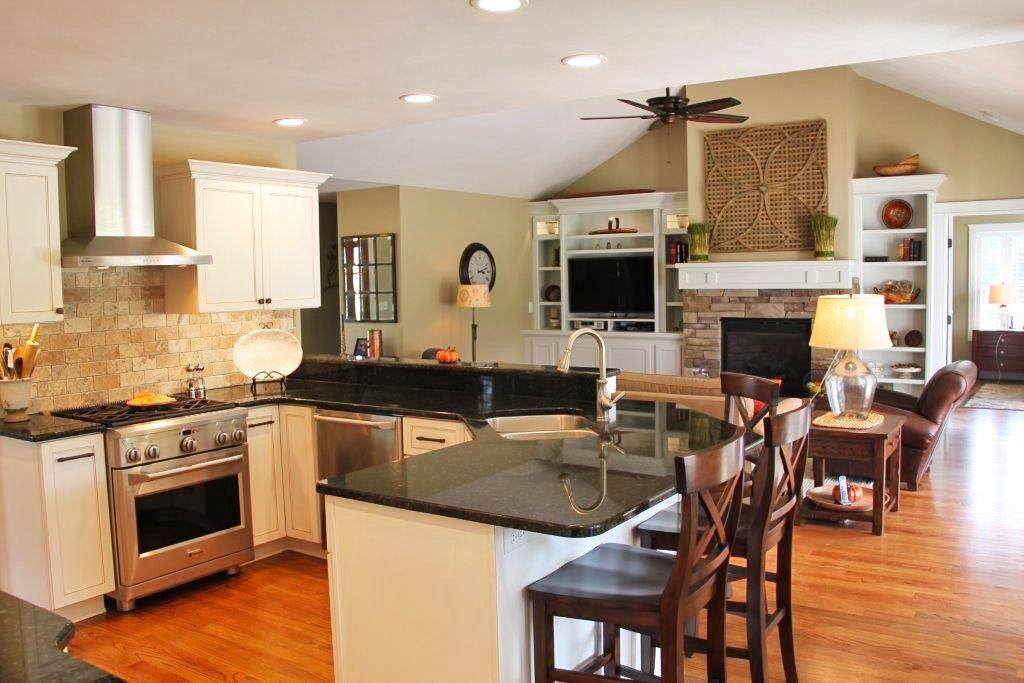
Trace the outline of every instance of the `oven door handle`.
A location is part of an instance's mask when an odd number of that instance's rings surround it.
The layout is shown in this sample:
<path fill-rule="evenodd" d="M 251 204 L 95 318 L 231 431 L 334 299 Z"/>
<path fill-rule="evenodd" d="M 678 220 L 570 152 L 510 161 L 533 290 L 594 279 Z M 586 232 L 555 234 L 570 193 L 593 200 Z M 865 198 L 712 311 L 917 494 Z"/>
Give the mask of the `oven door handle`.
<path fill-rule="evenodd" d="M 243 453 L 233 456 L 182 467 L 175 468 L 154 473 L 135 474 L 129 475 L 129 479 L 133 481 L 140 482 L 153 481 L 190 472 L 206 469 L 234 462 L 241 461 L 244 457 Z"/>
<path fill-rule="evenodd" d="M 373 421 L 345 418 L 314 414 L 314 420 L 319 421 L 359 426 L 363 427 L 379 429 L 395 429 L 395 421 Z"/>

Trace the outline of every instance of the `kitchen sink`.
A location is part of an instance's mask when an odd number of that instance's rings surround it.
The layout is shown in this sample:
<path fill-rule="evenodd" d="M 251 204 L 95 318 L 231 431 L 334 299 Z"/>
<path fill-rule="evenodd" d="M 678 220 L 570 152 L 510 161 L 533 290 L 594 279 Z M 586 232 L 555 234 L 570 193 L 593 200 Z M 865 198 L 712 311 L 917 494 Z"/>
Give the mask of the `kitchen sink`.
<path fill-rule="evenodd" d="M 487 419 L 488 425 L 504 438 L 514 440 L 562 439 L 596 437 L 597 433 L 591 427 L 591 423 L 581 416 L 568 414 L 548 414 L 540 415 L 505 416 Z"/>

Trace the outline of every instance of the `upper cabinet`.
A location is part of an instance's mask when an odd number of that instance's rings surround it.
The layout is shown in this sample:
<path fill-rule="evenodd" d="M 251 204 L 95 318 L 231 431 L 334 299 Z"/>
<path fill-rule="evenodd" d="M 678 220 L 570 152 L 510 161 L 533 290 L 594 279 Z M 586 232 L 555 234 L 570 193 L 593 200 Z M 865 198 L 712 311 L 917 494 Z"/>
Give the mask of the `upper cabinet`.
<path fill-rule="evenodd" d="M 4 245 L 0 253 L 0 323 L 8 324 L 59 321 L 63 316 L 63 305 L 60 258 L 60 210 L 58 176 L 58 164 L 77 148 L 8 140 L 0 140 L 0 244 Z"/>
<path fill-rule="evenodd" d="M 190 160 L 158 171 L 161 236 L 212 255 L 213 264 L 166 269 L 166 303 L 168 312 L 185 313 L 239 311 L 267 309 L 319 308 L 320 302 L 318 188 L 330 175 L 299 171 Z"/>

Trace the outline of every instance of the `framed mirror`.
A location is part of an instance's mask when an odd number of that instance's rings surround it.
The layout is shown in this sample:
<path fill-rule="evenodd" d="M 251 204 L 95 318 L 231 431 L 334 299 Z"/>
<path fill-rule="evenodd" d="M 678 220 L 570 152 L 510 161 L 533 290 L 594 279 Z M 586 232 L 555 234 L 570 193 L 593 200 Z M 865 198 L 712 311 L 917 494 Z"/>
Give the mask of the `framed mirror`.
<path fill-rule="evenodd" d="M 393 323 L 398 321 L 396 274 L 396 236 L 393 232 L 384 234 L 341 237 L 342 299 L 343 314 L 345 322 L 386 322 Z"/>

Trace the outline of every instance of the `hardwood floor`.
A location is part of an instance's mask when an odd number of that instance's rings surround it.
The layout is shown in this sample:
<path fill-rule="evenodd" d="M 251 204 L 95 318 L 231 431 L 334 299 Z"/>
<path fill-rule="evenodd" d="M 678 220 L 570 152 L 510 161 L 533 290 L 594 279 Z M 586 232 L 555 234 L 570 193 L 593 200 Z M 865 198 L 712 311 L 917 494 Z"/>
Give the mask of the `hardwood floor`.
<path fill-rule="evenodd" d="M 798 666 L 804 681 L 1013 680 L 1024 678 L 1024 497 L 1019 490 L 1024 477 L 1024 412 L 960 408 L 947 431 L 947 443 L 917 493 L 903 491 L 900 511 L 888 516 L 885 536 L 873 537 L 865 524 L 849 529 L 826 523 L 806 523 L 796 529 L 794 604 Z M 287 552 L 247 566 L 238 579 L 215 578 L 142 601 L 135 614 L 102 616 L 79 624 L 71 652 L 131 681 L 324 679 L 332 676 L 326 567 L 322 561 Z M 777 638 L 770 640 L 771 679 L 782 680 Z M 699 655 L 687 661 L 687 680 L 703 680 L 703 660 Z M 747 680 L 746 662 L 730 659 L 729 670 L 734 680 Z M 730 642 L 742 646 L 743 623 L 730 616 Z"/>
<path fill-rule="evenodd" d="M 129 681 L 274 681 L 329 680 L 333 677 L 329 605 L 326 562 L 290 551 L 246 565 L 240 575 L 232 579 L 221 574 L 139 601 L 136 611 L 124 614 L 111 612 L 79 623 L 71 645 L 72 654 Z"/>

